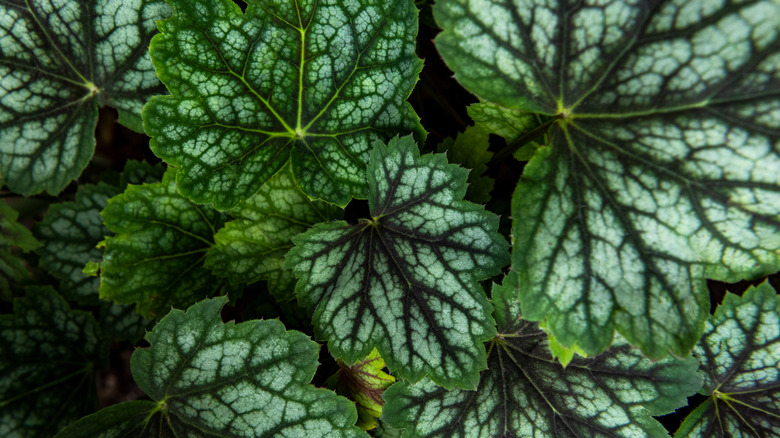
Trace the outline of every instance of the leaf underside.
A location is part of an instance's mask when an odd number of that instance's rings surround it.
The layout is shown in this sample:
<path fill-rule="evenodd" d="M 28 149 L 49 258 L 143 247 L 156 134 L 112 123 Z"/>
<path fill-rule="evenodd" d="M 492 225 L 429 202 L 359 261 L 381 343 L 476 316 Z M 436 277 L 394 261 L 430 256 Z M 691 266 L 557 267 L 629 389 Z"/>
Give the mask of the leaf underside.
<path fill-rule="evenodd" d="M 252 195 L 292 157 L 292 169 L 298 183 L 309 196 L 345 206 L 352 196 L 366 197 L 366 186 L 363 176 L 373 142 L 378 139 L 386 141 L 393 135 L 414 132 L 420 141 L 426 136 L 411 106 L 405 101 L 415 84 L 423 62 L 415 56 L 414 41 L 417 30 L 417 9 L 407 0 L 326 0 L 319 1 L 249 0 L 245 14 L 230 0 L 169 0 L 174 9 L 173 18 L 160 23 L 161 34 L 152 40 L 151 54 L 159 75 L 173 96 L 154 98 L 144 110 L 144 127 L 152 138 L 151 149 L 166 161 L 183 167 L 177 179 L 181 193 L 199 203 L 211 202 L 219 209 L 228 209 Z"/>
<path fill-rule="evenodd" d="M 776 271 L 780 263 L 780 60 L 780 6 L 775 1 L 715 2 L 707 0 L 620 2 L 573 1 L 549 3 L 514 0 L 440 0 L 433 9 L 443 31 L 435 43 L 462 85 L 487 102 L 556 118 L 549 132 L 550 146 L 539 149 L 526 167 L 513 197 L 513 268 L 521 273 L 519 288 L 525 318 L 545 321 L 554 336 L 564 345 L 577 344 L 591 355 L 609 346 L 615 329 L 652 358 L 661 358 L 670 351 L 682 357 L 698 342 L 709 308 L 704 277 L 732 281 Z"/>
<path fill-rule="evenodd" d="M 317 338 L 328 340 L 330 352 L 350 364 L 365 357 L 376 347 L 394 375 L 415 381 L 427 374 L 437 383 L 447 386 L 475 387 L 479 370 L 485 367 L 484 342 L 495 333 L 490 307 L 478 281 L 498 273 L 507 260 L 507 242 L 496 232 L 499 218 L 480 206 L 462 200 L 466 190 L 467 170 L 447 163 L 442 154 L 420 156 L 412 136 L 392 139 L 387 147 L 380 143 L 374 149 L 368 169 L 369 205 L 372 218 L 353 225 L 337 222 L 316 225 L 309 231 L 293 239 L 296 245 L 287 255 L 285 266 L 292 268 L 299 280 L 296 289 L 298 300 L 305 307 L 314 309 L 313 321 Z"/>
<path fill-rule="evenodd" d="M 170 8 L 163 0 L 139 0 L 131 3 L 114 0 L 99 1 L 91 0 L 66 2 L 54 0 L 31 0 L 23 2 L 0 0 L 0 125 L 0 175 L 14 192 L 28 195 L 45 191 L 55 196 L 72 180 L 78 177 L 93 155 L 95 144 L 94 134 L 99 105 L 109 105 L 119 110 L 119 122 L 141 133 L 141 108 L 151 95 L 162 94 L 165 90 L 155 74 L 147 49 L 152 36 L 156 32 L 155 21 L 170 16 Z"/>

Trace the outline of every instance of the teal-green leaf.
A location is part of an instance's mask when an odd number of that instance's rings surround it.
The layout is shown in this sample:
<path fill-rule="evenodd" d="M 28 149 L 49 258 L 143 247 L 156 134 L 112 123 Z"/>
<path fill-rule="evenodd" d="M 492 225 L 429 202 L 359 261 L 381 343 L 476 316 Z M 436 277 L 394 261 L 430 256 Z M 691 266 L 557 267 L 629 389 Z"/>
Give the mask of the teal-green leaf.
<path fill-rule="evenodd" d="M 415 38 L 417 31 L 417 10 L 409 0 L 366 0 L 324 1 L 251 0 L 244 14 L 232 0 L 168 0 L 175 10 L 172 18 L 159 23 L 161 33 L 152 40 L 151 52 L 158 74 L 173 95 L 154 98 L 144 110 L 144 127 L 152 138 L 151 149 L 167 162 L 183 167 L 177 179 L 181 193 L 197 202 L 211 202 L 219 209 L 228 209 L 252 195 L 291 158 L 295 179 L 309 196 L 346 206 L 352 196 L 364 198 L 367 194 L 364 174 L 374 140 L 387 140 L 394 135 L 415 132 L 419 141 L 426 136 L 412 107 L 405 101 L 417 81 L 422 64 L 415 54 Z"/>
<path fill-rule="evenodd" d="M 545 323 L 562 345 L 577 344 L 590 355 L 608 347 L 616 330 L 651 358 L 687 354 L 700 338 L 709 308 L 705 277 L 731 281 L 776 271 L 780 265 L 780 5 L 776 1 L 714 2 L 708 0 L 619 2 L 580 1 L 562 4 L 538 1 L 438 0 L 433 11 L 443 30 L 436 45 L 459 81 L 483 100 L 514 109 L 535 112 L 551 119 L 548 147 L 540 148 L 526 167 L 513 197 L 513 267 L 521 274 L 519 292 L 525 318 Z"/>
<path fill-rule="evenodd" d="M 184 307 L 204 297 L 217 293 L 223 285 L 223 281 L 213 276 L 203 265 L 208 250 L 214 244 L 213 237 L 217 230 L 224 223 L 225 216 L 209 206 L 200 206 L 192 203 L 178 193 L 175 182 L 176 169 L 169 169 L 160 183 L 128 186 L 124 193 L 109 200 L 102 214 L 106 226 L 117 235 L 105 240 L 104 260 L 101 266 L 99 297 L 119 303 L 137 303 L 137 313 L 146 318 L 159 318 L 172 307 Z"/>
<path fill-rule="evenodd" d="M 780 298 L 768 281 L 747 290 L 742 297 L 728 293 L 723 302 L 707 322 L 704 335 L 693 351 L 693 355 L 701 362 L 701 373 L 704 377 L 704 383 L 701 393 L 710 397 L 690 414 L 675 434 L 675 438 L 691 438 L 750 437 L 773 438 L 780 437 Z"/>
<path fill-rule="evenodd" d="M 107 359 L 107 346 L 102 344 L 100 329 L 91 314 L 83 311 L 71 310 L 66 301 L 51 288 L 28 288 L 27 295 L 14 301 L 14 315 L 0 315 L 0 436 L 5 438 L 42 437 L 53 436 L 58 430 L 97 408 L 97 396 L 95 390 L 95 369 L 104 365 Z"/>
<path fill-rule="evenodd" d="M 287 331 L 279 320 L 252 320 L 238 324 L 221 322 L 220 311 L 227 301 L 224 296 L 194 304 L 187 311 L 173 310 L 164 317 L 146 337 L 151 346 L 134 352 L 130 362 L 134 379 L 156 405 L 121 404 L 97 414 L 83 424 L 98 422 L 113 430 L 106 437 L 183 436 L 206 437 L 366 437 L 355 425 L 357 414 L 353 404 L 329 390 L 315 388 L 309 384 L 318 366 L 319 346 L 300 332 Z M 58 437 L 87 437 L 92 436 L 78 431 L 78 424 Z M 140 416 L 145 409 L 152 415 Z"/>
<path fill-rule="evenodd" d="M 387 402 L 383 410 L 383 419 L 395 427 L 405 429 L 403 437 L 479 438 L 530 437 L 668 437 L 667 431 L 650 415 L 661 415 L 686 404 L 686 396 L 696 391 L 701 385 L 701 379 L 696 373 L 697 361 L 690 357 L 684 360 L 669 358 L 653 362 L 618 337 L 612 347 L 600 355 L 589 358 L 577 357 L 564 369 L 552 356 L 545 332 L 535 323 L 523 319 L 520 314 L 520 304 L 516 297 L 516 274 L 513 270 L 501 286 L 495 285 L 492 294 L 499 334 L 490 343 L 488 369 L 482 372 L 478 388 L 474 392 L 457 389 L 449 391 L 426 379 L 415 384 L 403 382 L 391 386 L 383 395 Z"/>
<path fill-rule="evenodd" d="M 37 249 L 41 244 L 27 228 L 17 222 L 19 213 L 0 199 L 0 298 L 11 299 L 13 285 L 19 285 L 29 278 L 29 273 L 19 256 L 19 251 L 27 252 Z"/>
<path fill-rule="evenodd" d="M 444 386 L 475 387 L 479 370 L 486 368 L 483 342 L 493 336 L 495 330 L 488 301 L 478 281 L 497 274 L 507 261 L 507 241 L 497 233 L 498 217 L 480 206 L 462 200 L 466 190 L 467 170 L 447 163 L 444 154 L 420 156 L 412 136 L 391 139 L 387 147 L 379 142 L 374 148 L 368 168 L 369 204 L 372 220 L 363 219 L 353 226 L 344 222 L 317 224 L 309 231 L 292 239 L 296 245 L 288 254 L 284 265 L 292 268 L 299 280 L 296 289 L 299 303 L 314 310 L 313 320 L 317 337 L 327 340 L 331 353 L 349 363 L 365 358 L 375 346 L 395 376 L 416 381 L 427 375 Z"/>
<path fill-rule="evenodd" d="M 213 271 L 215 275 L 228 279 L 233 282 L 252 283 L 259 280 L 267 280 L 269 291 L 278 299 L 284 301 L 293 298 L 295 279 L 293 272 L 282 268 L 285 253 L 293 246 L 292 237 L 305 231 L 314 224 L 343 217 L 343 210 L 324 202 L 310 200 L 296 184 L 288 164 L 278 173 L 264 184 L 258 192 L 229 211 L 235 219 L 229 222 L 214 236 L 215 244 L 208 250 L 205 266 Z"/>
<path fill-rule="evenodd" d="M 156 76 L 147 49 L 152 36 L 156 32 L 155 21 L 170 16 L 170 8 L 163 0 L 139 0 L 134 2 L 85 0 L 81 1 L 29 0 L 24 2 L 5 0 L 0 3 L 0 134 L 0 174 L 13 191 L 27 195 L 44 191 L 56 195 L 72 180 L 78 177 L 93 155 L 95 144 L 94 134 L 98 105 L 109 105 L 119 110 L 119 122 L 142 133 L 141 108 L 151 95 L 166 91 Z"/>
<path fill-rule="evenodd" d="M 483 173 L 488 169 L 488 165 L 494 153 L 488 151 L 489 145 L 489 133 L 476 126 L 469 126 L 463 133 L 459 133 L 456 138 L 445 139 L 437 148 L 438 152 L 446 152 L 448 160 L 453 163 L 459 164 L 470 170 L 468 180 L 469 184 L 465 198 L 477 203 L 486 203 L 491 200 L 490 195 L 494 185 L 494 180 Z"/>

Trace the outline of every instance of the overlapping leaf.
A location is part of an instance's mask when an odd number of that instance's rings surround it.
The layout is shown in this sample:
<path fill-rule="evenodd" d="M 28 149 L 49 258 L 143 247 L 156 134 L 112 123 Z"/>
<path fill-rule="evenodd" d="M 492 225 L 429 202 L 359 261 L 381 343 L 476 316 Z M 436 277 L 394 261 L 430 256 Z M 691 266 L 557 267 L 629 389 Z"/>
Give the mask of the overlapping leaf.
<path fill-rule="evenodd" d="M 463 133 L 459 133 L 456 138 L 445 139 L 438 147 L 438 152 L 446 152 L 450 162 L 459 164 L 466 168 L 471 169 L 468 180 L 469 184 L 465 198 L 478 203 L 487 203 L 490 199 L 490 194 L 494 185 L 494 180 L 487 175 L 483 175 L 494 153 L 488 151 L 489 143 L 489 137 L 487 132 L 476 126 L 470 126 Z"/>
<path fill-rule="evenodd" d="M 550 147 L 539 149 L 526 167 L 513 199 L 513 267 L 521 273 L 519 291 L 526 319 L 547 320 L 551 332 L 566 346 L 577 342 L 590 355 L 605 350 L 616 330 L 654 359 L 670 352 L 684 356 L 698 340 L 709 310 L 704 276 L 730 281 L 775 271 L 780 264 L 780 60 L 780 5 L 775 1 L 730 1 L 552 2 L 516 0 L 441 0 L 435 4 L 435 17 L 444 30 L 437 39 L 437 47 L 462 84 L 486 101 L 555 118 L 550 127 Z"/>
<path fill-rule="evenodd" d="M 495 330 L 486 296 L 477 281 L 498 273 L 507 260 L 507 242 L 497 233 L 498 217 L 479 206 L 462 200 L 466 190 L 467 171 L 455 165 L 449 165 L 442 154 L 420 156 L 412 137 L 408 136 L 375 146 L 368 168 L 369 203 L 372 218 L 354 225 L 338 222 L 314 225 L 313 229 L 293 239 L 296 245 L 287 255 L 285 265 L 292 268 L 299 279 L 296 289 L 299 303 L 314 310 L 315 335 L 327 341 L 332 354 L 350 364 L 365 357 L 376 347 L 394 375 L 417 381 L 427 374 L 437 383 L 448 386 L 475 387 L 479 370 L 485 367 L 484 341 L 490 338 Z"/>
<path fill-rule="evenodd" d="M 72 180 L 78 177 L 92 156 L 95 146 L 94 133 L 98 105 L 109 105 L 119 110 L 119 122 L 142 133 L 141 108 L 151 95 L 161 94 L 165 91 L 155 74 L 147 49 L 152 36 L 156 32 L 155 21 L 170 16 L 170 7 L 162 0 L 139 0 L 132 2 L 117 0 L 62 1 L 58 0 L 0 0 L 0 175 L 12 190 L 26 195 L 43 191 L 56 195 Z"/>
<path fill-rule="evenodd" d="M 507 143 L 506 151 L 501 150 L 500 155 L 512 153 L 517 160 L 528 161 L 536 150 L 541 144 L 546 144 L 545 127 L 541 120 L 540 115 L 524 111 L 515 110 L 491 103 L 478 103 L 470 105 L 467 109 L 469 115 L 474 121 L 476 126 L 488 133 L 496 134 L 504 138 Z"/>
<path fill-rule="evenodd" d="M 91 437 L 99 433 L 104 437 L 190 436 L 201 437 L 249 437 L 282 436 L 318 437 L 365 437 L 354 424 L 357 418 L 354 406 L 331 391 L 315 388 L 309 384 L 316 370 L 319 346 L 300 332 L 287 331 L 278 320 L 253 320 L 238 324 L 222 324 L 219 311 L 227 301 L 223 296 L 195 304 L 185 312 L 174 310 L 161 320 L 146 337 L 152 347 L 135 351 L 131 359 L 134 379 L 154 402 L 129 402 L 114 406 L 82 420 L 60 433 L 56 438 Z"/>
<path fill-rule="evenodd" d="M 12 285 L 23 282 L 30 275 L 19 257 L 20 250 L 26 252 L 38 248 L 40 244 L 29 230 L 17 222 L 19 213 L 0 199 L 0 297 L 8 299 L 12 296 Z"/>
<path fill-rule="evenodd" d="M 701 379 L 695 372 L 697 364 L 695 359 L 678 360 L 669 358 L 654 363 L 619 337 L 609 350 L 593 358 L 576 357 L 565 369 L 552 358 L 546 335 L 536 323 L 522 319 L 516 295 L 517 279 L 514 270 L 504 281 L 503 285 L 493 287 L 493 301 L 500 334 L 491 341 L 487 370 L 483 371 L 477 391 L 454 390 L 448 391 L 427 379 L 415 384 L 404 382 L 393 385 L 385 393 L 386 402 L 382 418 L 395 427 L 404 428 L 404 437 L 480 438 L 495 437 L 668 437 L 666 430 L 650 416 L 666 413 L 686 404 L 686 397 L 700 387 Z"/>
<path fill-rule="evenodd" d="M 706 325 L 704 336 L 692 353 L 701 363 L 701 372 L 704 377 L 704 385 L 700 392 L 710 397 L 688 416 L 674 437 L 760 437 L 765 438 L 780 437 L 780 298 L 767 282 L 746 291 L 743 297 L 728 294 Z"/>
<path fill-rule="evenodd" d="M 405 101 L 416 82 L 422 63 L 415 55 L 414 42 L 417 30 L 417 9 L 407 0 L 332 0 L 322 1 L 250 0 L 244 15 L 232 0 L 169 0 L 174 9 L 174 17 L 159 24 L 162 33 L 152 40 L 151 54 L 159 75 L 173 96 L 153 99 L 144 111 L 144 123 L 154 152 L 168 162 L 183 167 L 177 181 L 182 194 L 198 202 L 210 202 L 220 209 L 227 209 L 253 194 L 292 157 L 292 170 L 298 182 L 308 195 L 345 206 L 352 196 L 366 197 L 366 186 L 363 176 L 373 141 L 414 131 L 421 140 L 425 135 L 410 105 Z"/>
<path fill-rule="evenodd" d="M 107 349 L 100 342 L 100 329 L 92 316 L 87 312 L 71 310 L 67 303 L 52 288 L 29 288 L 26 297 L 14 300 L 14 315 L 0 315 L 0 436 L 9 438 L 51 436 L 60 429 L 97 408 L 97 399 L 94 387 L 94 369 L 107 360 Z"/>
<path fill-rule="evenodd" d="M 282 268 L 285 254 L 292 246 L 292 237 L 303 232 L 316 223 L 342 218 L 343 214 L 342 210 L 323 202 L 310 200 L 297 186 L 289 166 L 285 166 L 279 173 L 266 182 L 255 195 L 240 203 L 228 213 L 237 219 L 228 222 L 214 237 L 215 244 L 207 253 L 206 264 L 217 276 L 224 277 L 236 282 L 250 283 L 263 279 L 268 281 L 268 288 L 274 296 L 281 300 L 291 299 L 294 291 L 295 278 L 292 272 Z"/>
<path fill-rule="evenodd" d="M 213 236 L 224 221 L 224 215 L 207 206 L 197 206 L 178 193 L 175 181 L 176 169 L 168 169 L 161 183 L 136 186 L 130 185 L 123 194 L 109 200 L 102 214 L 106 226 L 117 235 L 106 239 L 104 258 L 101 268 L 100 297 L 120 303 L 137 303 L 138 313 L 147 318 L 159 317 L 167 313 L 171 306 L 183 307 L 206 296 L 216 293 L 224 284 L 203 267 L 206 253 L 213 244 Z"/>

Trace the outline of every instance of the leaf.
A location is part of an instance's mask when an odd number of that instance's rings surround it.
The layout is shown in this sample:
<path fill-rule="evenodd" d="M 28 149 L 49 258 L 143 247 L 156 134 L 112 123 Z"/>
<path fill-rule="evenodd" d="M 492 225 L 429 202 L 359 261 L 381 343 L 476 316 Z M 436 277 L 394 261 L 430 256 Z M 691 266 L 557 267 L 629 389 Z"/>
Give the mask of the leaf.
<path fill-rule="evenodd" d="M 310 196 L 344 206 L 352 196 L 365 197 L 367 193 L 363 176 L 373 141 L 413 131 L 421 142 L 426 135 L 410 105 L 406 101 L 417 80 L 422 64 L 415 54 L 415 38 L 417 31 L 417 9 L 407 0 L 350 0 L 339 2 L 249 0 L 245 14 L 230 0 L 169 0 L 174 9 L 173 18 L 160 23 L 161 34 L 153 39 L 150 51 L 159 76 L 173 95 L 153 98 L 144 111 L 145 128 L 151 137 L 151 150 L 169 163 L 183 167 L 177 181 L 182 194 L 198 203 L 212 202 L 219 210 L 228 209 L 251 196 L 292 157 L 292 171 L 304 192 Z"/>
<path fill-rule="evenodd" d="M 353 225 L 342 222 L 317 224 L 309 231 L 294 238 L 295 247 L 286 256 L 285 266 L 292 268 L 299 280 L 295 290 L 300 304 L 314 310 L 313 321 L 317 338 L 327 340 L 332 355 L 350 364 L 365 357 L 376 347 L 395 376 L 415 381 L 427 374 L 439 384 L 447 386 L 475 387 L 479 370 L 485 367 L 484 341 L 490 338 L 495 331 L 490 314 L 490 306 L 478 281 L 499 273 L 506 262 L 507 242 L 496 232 L 499 218 L 478 205 L 461 200 L 466 191 L 467 170 L 449 164 L 442 154 L 420 156 L 412 136 L 392 139 L 387 147 L 379 143 L 375 146 L 368 168 L 369 205 L 372 218 Z"/>
<path fill-rule="evenodd" d="M 97 408 L 97 399 L 95 391 L 95 368 L 106 363 L 108 350 L 100 341 L 101 336 L 100 329 L 91 314 L 83 311 L 71 310 L 66 301 L 50 287 L 30 287 L 25 297 L 14 300 L 14 315 L 0 315 L 0 437 L 36 437 L 51 436 L 58 430 Z"/>
<path fill-rule="evenodd" d="M 27 252 L 37 249 L 41 245 L 29 230 L 17 222 L 19 213 L 0 199 L 0 297 L 7 298 L 12 297 L 12 285 L 24 282 L 29 276 L 29 272 L 18 255 L 19 250 Z"/>
<path fill-rule="evenodd" d="M 488 176 L 484 174 L 494 153 L 488 151 L 489 145 L 489 134 L 478 127 L 472 126 L 467 128 L 463 133 L 459 133 L 455 139 L 445 139 L 438 147 L 438 153 L 446 152 L 449 162 L 460 164 L 471 170 L 468 179 L 469 184 L 466 195 L 467 199 L 477 203 L 487 203 L 490 199 L 490 194 L 494 185 L 494 180 Z"/>
<path fill-rule="evenodd" d="M 135 310 L 136 305 L 131 305 L 117 304 L 101 300 L 99 304 L 98 322 L 105 338 L 114 341 L 122 341 L 126 340 L 134 344 L 138 342 L 144 335 L 146 330 L 152 322 L 140 316 Z"/>
<path fill-rule="evenodd" d="M 709 310 L 705 277 L 729 281 L 775 272 L 780 264 L 780 132 L 780 29 L 780 5 L 770 0 L 739 3 L 706 1 L 580 2 L 557 6 L 540 2 L 471 0 L 440 0 L 434 7 L 435 18 L 443 29 L 435 44 L 461 84 L 482 100 L 549 118 L 549 146 L 539 149 L 525 169 L 513 197 L 513 268 L 521 273 L 519 289 L 525 319 L 544 321 L 562 345 L 578 344 L 590 355 L 608 347 L 616 330 L 653 359 L 669 353 L 685 356 L 699 339 Z"/>
<path fill-rule="evenodd" d="M 202 269 L 206 253 L 213 244 L 213 236 L 224 221 L 224 216 L 211 208 L 194 204 L 179 194 L 175 185 L 176 169 L 168 169 L 161 183 L 137 186 L 129 185 L 123 194 L 109 200 L 102 214 L 105 224 L 116 236 L 108 237 L 101 272 L 100 297 L 119 303 L 137 303 L 137 313 L 148 319 L 163 316 L 171 306 L 182 307 L 219 291 L 223 284 L 206 269 Z"/>
<path fill-rule="evenodd" d="M 226 278 L 235 283 L 252 283 L 259 280 L 268 280 L 268 287 L 272 294 L 281 300 L 287 300 L 293 297 L 295 278 L 292 272 L 282 268 L 285 253 L 293 246 L 291 238 L 303 232 L 316 223 L 343 217 L 342 210 L 324 202 L 311 200 L 297 187 L 289 166 L 285 166 L 279 173 L 266 182 L 256 194 L 239 204 L 228 213 L 236 219 L 229 222 L 214 236 L 215 244 L 208 250 L 205 266 L 211 269 L 217 276 Z"/>
<path fill-rule="evenodd" d="M 483 371 L 477 391 L 455 390 L 447 391 L 427 379 L 415 384 L 400 382 L 385 391 L 386 404 L 383 411 L 383 418 L 396 428 L 405 428 L 404 437 L 506 437 L 510 436 L 571 437 L 668 437 L 666 430 L 650 416 L 666 413 L 686 404 L 686 396 L 700 387 L 701 379 L 696 373 L 697 361 L 690 357 L 684 360 L 669 358 L 653 362 L 618 337 L 611 348 L 598 356 L 587 358 L 575 357 L 565 370 L 552 358 L 546 335 L 536 323 L 525 320 L 520 316 L 520 305 L 516 298 L 517 274 L 512 270 L 502 286 L 493 287 L 493 302 L 499 333 L 491 342 L 487 371 Z"/>
<path fill-rule="evenodd" d="M 693 351 L 693 355 L 700 361 L 704 384 L 700 393 L 710 397 L 685 419 L 674 437 L 780 437 L 780 298 L 768 283 L 764 282 L 758 286 L 749 288 L 742 297 L 728 293 L 723 302 L 707 322 L 704 335 Z"/>
<path fill-rule="evenodd" d="M 507 151 L 514 151 L 513 156 L 520 161 L 529 161 L 540 144 L 536 141 L 530 141 L 536 139 L 545 143 L 542 131 L 537 136 L 533 136 L 534 130 L 539 128 L 542 123 L 538 114 L 515 110 L 490 103 L 477 103 L 467 107 L 468 114 L 474 121 L 476 126 L 489 133 L 497 134 L 505 139 L 507 143 Z"/>
<path fill-rule="evenodd" d="M 164 89 L 155 74 L 147 49 L 152 36 L 156 32 L 155 21 L 170 15 L 170 9 L 163 0 L 140 0 L 133 2 L 122 2 L 118 0 L 66 2 L 50 0 L 2 0 L 0 6 L 0 105 L 0 173 L 13 191 L 27 195 L 45 191 L 55 196 L 72 180 L 78 177 L 93 155 L 95 144 L 94 134 L 99 105 L 108 105 L 119 109 L 119 122 L 141 133 L 141 108 L 151 95 L 164 93 Z"/>
<path fill-rule="evenodd" d="M 131 359 L 132 375 L 140 388 L 155 402 L 126 402 L 101 411 L 76 423 L 58 435 L 57 438 L 94 436 L 82 428 L 91 426 L 93 431 L 107 430 L 106 437 L 188 436 L 206 437 L 327 436 L 361 437 L 365 436 L 354 424 L 357 418 L 354 406 L 331 391 L 315 388 L 309 384 L 316 370 L 319 347 L 301 332 L 289 331 L 277 320 L 254 320 L 236 324 L 222 324 L 220 310 L 228 300 L 224 296 L 194 304 L 187 311 L 173 310 L 164 317 L 146 337 L 152 347 L 136 350 Z"/>
<path fill-rule="evenodd" d="M 335 390 L 337 394 L 344 396 L 355 402 L 358 415 L 357 425 L 364 430 L 374 430 L 378 425 L 377 421 L 381 414 L 384 403 L 382 393 L 397 380 L 383 371 L 385 364 L 378 352 L 375 348 L 366 358 L 351 366 L 346 364 L 342 361 L 338 361 L 339 370 L 326 381 L 326 386 Z"/>

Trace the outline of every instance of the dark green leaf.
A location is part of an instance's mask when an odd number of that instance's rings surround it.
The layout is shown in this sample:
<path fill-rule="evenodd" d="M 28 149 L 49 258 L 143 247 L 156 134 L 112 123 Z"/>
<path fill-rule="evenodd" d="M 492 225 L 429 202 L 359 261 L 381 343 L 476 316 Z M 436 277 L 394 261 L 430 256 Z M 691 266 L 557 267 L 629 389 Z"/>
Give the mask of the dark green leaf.
<path fill-rule="evenodd" d="M 0 5 L 0 134 L 0 173 L 12 190 L 27 195 L 44 191 L 56 195 L 72 180 L 78 177 L 92 156 L 95 146 L 94 133 L 99 105 L 108 105 L 119 109 L 119 122 L 142 133 L 141 108 L 151 95 L 164 93 L 164 88 L 156 77 L 147 49 L 152 36 L 156 32 L 155 21 L 170 15 L 170 8 L 163 0 L 138 0 L 133 2 L 84 0 L 67 2 L 54 0 L 1 0 Z"/>
<path fill-rule="evenodd" d="M 616 330 L 650 357 L 659 358 L 671 352 L 683 357 L 698 342 L 709 308 L 705 277 L 729 281 L 775 272 L 780 264 L 780 67 L 780 4 L 772 0 L 713 2 L 709 0 L 614 2 L 579 1 L 562 4 L 537 1 L 439 0 L 434 7 L 435 17 L 444 30 L 436 39 L 437 47 L 459 81 L 479 98 L 512 109 L 538 113 L 549 120 L 549 147 L 539 148 L 526 168 L 514 195 L 512 211 L 514 244 L 512 266 L 521 274 L 519 291 L 526 319 L 543 321 L 562 345 L 578 344 L 591 355 L 607 349 Z"/>
<path fill-rule="evenodd" d="M 198 202 L 210 202 L 220 209 L 230 208 L 253 194 L 292 157 L 292 169 L 298 183 L 309 196 L 345 206 L 352 196 L 366 197 L 364 172 L 374 140 L 414 131 L 420 141 L 425 135 L 411 106 L 405 101 L 417 80 L 422 63 L 415 54 L 414 43 L 417 30 L 417 10 L 409 0 L 349 0 L 333 2 L 274 0 L 249 0 L 245 14 L 230 0 L 169 0 L 174 9 L 174 17 L 159 24 L 162 33 L 152 40 L 151 54 L 159 75 L 173 95 L 153 99 L 144 111 L 144 121 L 154 152 L 168 162 L 183 167 L 177 181 L 182 194 Z"/>
<path fill-rule="evenodd" d="M 742 297 L 729 293 L 707 323 L 703 337 L 693 351 L 694 356 L 701 362 L 701 372 L 704 377 L 704 385 L 700 392 L 710 397 L 692 413 L 688 417 L 675 435 L 676 438 L 687 437 L 715 438 L 724 437 L 780 438 L 780 298 L 768 283 L 764 282 L 759 286 L 748 289 Z"/>
<path fill-rule="evenodd" d="M 478 127 L 473 126 L 467 128 L 463 133 L 459 133 L 455 139 L 448 138 L 438 146 L 438 152 L 446 152 L 450 162 L 459 164 L 466 168 L 471 169 L 468 179 L 469 184 L 466 195 L 467 199 L 477 203 L 487 203 L 490 199 L 490 194 L 494 185 L 494 180 L 488 176 L 482 174 L 487 170 L 487 165 L 493 155 L 488 149 L 489 145 L 489 134 Z"/>
<path fill-rule="evenodd" d="M 575 357 L 565 370 L 552 358 L 546 335 L 536 323 L 522 319 L 516 295 L 517 279 L 513 270 L 501 286 L 493 286 L 493 301 L 500 334 L 491 341 L 487 370 L 483 371 L 477 391 L 453 390 L 448 392 L 427 379 L 414 385 L 404 382 L 393 385 L 385 393 L 386 402 L 382 418 L 395 427 L 405 428 L 404 437 L 480 438 L 503 437 L 667 437 L 667 431 L 650 416 L 663 414 L 686 404 L 686 396 L 700 388 L 701 380 L 696 373 L 697 362 L 692 358 L 681 360 L 669 358 L 654 363 L 618 337 L 610 350 L 591 358 Z"/>
<path fill-rule="evenodd" d="M 12 285 L 23 282 L 29 277 L 29 273 L 19 256 L 19 251 L 29 252 L 36 249 L 41 245 L 27 228 L 17 222 L 19 213 L 0 199 L 0 298 L 10 299 L 12 295 Z"/>
<path fill-rule="evenodd" d="M 28 288 L 27 296 L 14 300 L 14 315 L 0 315 L 0 436 L 6 438 L 51 436 L 58 430 L 97 408 L 94 371 L 97 366 L 102 366 L 107 358 L 107 349 L 100 342 L 101 334 L 98 325 L 89 313 L 70 309 L 66 301 L 50 288 Z"/>
<path fill-rule="evenodd" d="M 455 165 L 449 165 L 442 154 L 420 156 L 412 136 L 392 139 L 387 147 L 380 143 L 375 146 L 368 169 L 369 205 L 372 218 L 351 226 L 343 221 L 315 225 L 313 229 L 293 239 L 296 246 L 288 253 L 285 265 L 293 269 L 299 279 L 296 289 L 299 303 L 314 310 L 315 334 L 326 341 L 332 354 L 350 364 L 364 358 L 376 347 L 392 372 L 401 377 L 415 381 L 427 374 L 436 382 L 448 386 L 475 387 L 479 370 L 485 367 L 484 342 L 495 333 L 489 304 L 478 281 L 497 274 L 507 260 L 507 242 L 497 233 L 498 217 L 478 205 L 462 200 L 466 190 L 467 171 Z"/>

